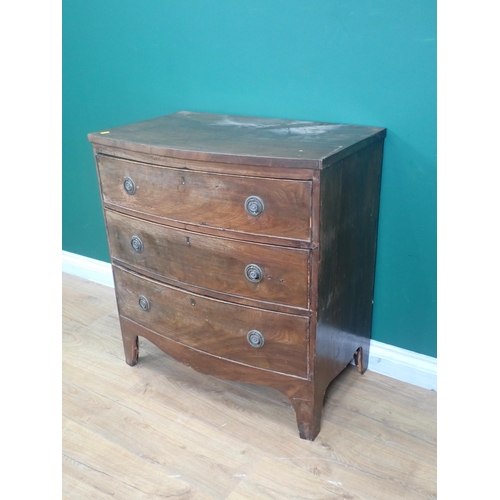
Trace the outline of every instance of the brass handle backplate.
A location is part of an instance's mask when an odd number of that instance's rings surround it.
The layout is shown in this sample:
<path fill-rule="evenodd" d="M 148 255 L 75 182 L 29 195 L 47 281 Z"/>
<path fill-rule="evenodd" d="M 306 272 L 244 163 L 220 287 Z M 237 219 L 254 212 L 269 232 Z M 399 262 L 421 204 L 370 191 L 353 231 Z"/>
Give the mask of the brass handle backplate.
<path fill-rule="evenodd" d="M 245 208 L 248 214 L 252 216 L 260 216 L 264 210 L 264 202 L 260 197 L 256 196 L 249 196 L 245 201 Z"/>
<path fill-rule="evenodd" d="M 247 338 L 248 342 L 251 346 L 256 348 L 260 348 L 264 345 L 265 341 L 264 337 L 261 332 L 260 332 L 256 330 L 252 330 L 247 333 Z"/>
<path fill-rule="evenodd" d="M 254 264 L 250 264 L 245 267 L 245 275 L 248 280 L 254 283 L 256 283 L 260 282 L 263 278 L 264 274 L 262 270 L 258 265 Z"/>
<path fill-rule="evenodd" d="M 143 311 L 149 311 L 150 307 L 150 304 L 148 300 L 145 296 L 141 295 L 139 298 L 138 302 L 140 307 Z"/>
<path fill-rule="evenodd" d="M 134 251 L 140 253 L 144 250 L 144 246 L 142 240 L 137 236 L 133 236 L 131 239 L 131 245 Z"/>
<path fill-rule="evenodd" d="M 136 191 L 136 187 L 134 181 L 129 177 L 125 177 L 123 184 L 125 191 L 130 195 L 134 195 Z"/>

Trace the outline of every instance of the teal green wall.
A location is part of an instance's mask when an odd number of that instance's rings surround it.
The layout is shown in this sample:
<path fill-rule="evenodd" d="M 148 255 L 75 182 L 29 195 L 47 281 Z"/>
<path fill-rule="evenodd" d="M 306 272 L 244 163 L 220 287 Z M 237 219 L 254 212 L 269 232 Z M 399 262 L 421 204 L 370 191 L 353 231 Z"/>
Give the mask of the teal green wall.
<path fill-rule="evenodd" d="M 182 0 L 63 0 L 63 250 L 109 262 L 109 257 L 91 148 L 86 133 L 183 110 L 381 126 L 388 128 L 384 160 L 372 339 L 432 356 L 436 354 L 436 0 L 412 2 L 397 0 Z"/>

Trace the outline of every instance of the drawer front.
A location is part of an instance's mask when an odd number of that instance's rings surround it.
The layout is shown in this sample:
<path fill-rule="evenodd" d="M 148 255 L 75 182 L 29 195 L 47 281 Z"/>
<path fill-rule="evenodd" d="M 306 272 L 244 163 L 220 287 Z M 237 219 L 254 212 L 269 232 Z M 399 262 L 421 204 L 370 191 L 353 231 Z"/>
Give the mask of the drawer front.
<path fill-rule="evenodd" d="M 205 235 L 168 227 L 127 216 L 107 210 L 105 213 L 111 257 L 121 261 L 173 280 L 232 295 L 306 309 L 308 305 L 308 273 L 309 251 L 305 250 L 251 243 Z M 248 278 L 258 278 L 258 267 L 262 272 L 262 279 L 256 283 Z"/>
<path fill-rule="evenodd" d="M 97 159 L 103 199 L 105 203 L 131 210 L 179 222 L 260 235 L 310 241 L 311 181 L 269 179 L 197 172 L 174 168 L 154 166 L 97 155 Z"/>
<path fill-rule="evenodd" d="M 236 305 L 190 293 L 140 277 L 135 274 L 113 266 L 119 311 L 121 315 L 157 333 L 180 343 L 207 353 L 256 367 L 303 377 L 307 377 L 307 345 L 308 317 L 266 311 L 261 309 Z M 248 337 L 256 346 L 250 344 Z"/>

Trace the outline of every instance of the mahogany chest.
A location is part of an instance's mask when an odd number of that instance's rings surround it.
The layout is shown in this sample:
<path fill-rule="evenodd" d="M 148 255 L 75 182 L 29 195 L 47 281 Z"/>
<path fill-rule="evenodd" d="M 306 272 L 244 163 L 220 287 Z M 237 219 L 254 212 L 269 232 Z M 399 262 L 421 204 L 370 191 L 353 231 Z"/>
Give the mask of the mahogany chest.
<path fill-rule="evenodd" d="M 295 410 L 300 437 L 313 440 L 319 432 L 324 393 L 330 382 L 354 359 L 361 373 L 367 365 L 371 327 L 381 171 L 385 129 L 373 127 L 183 112 L 90 134 L 95 156 L 112 265 L 126 361 L 131 367 L 138 362 L 138 335 L 150 340 L 167 354 L 201 372 L 223 378 L 274 387 L 287 395 Z"/>

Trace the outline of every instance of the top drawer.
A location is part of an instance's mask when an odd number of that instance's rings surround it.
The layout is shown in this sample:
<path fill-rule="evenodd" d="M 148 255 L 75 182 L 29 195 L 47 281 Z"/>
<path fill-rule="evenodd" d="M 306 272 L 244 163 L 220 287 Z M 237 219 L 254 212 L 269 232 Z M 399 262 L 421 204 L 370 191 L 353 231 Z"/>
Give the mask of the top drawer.
<path fill-rule="evenodd" d="M 107 206 L 120 207 L 137 212 L 179 222 L 244 233 L 306 241 L 310 240 L 311 181 L 282 180 L 199 172 L 176 168 L 157 166 L 97 155 L 97 159 L 103 200 Z"/>

